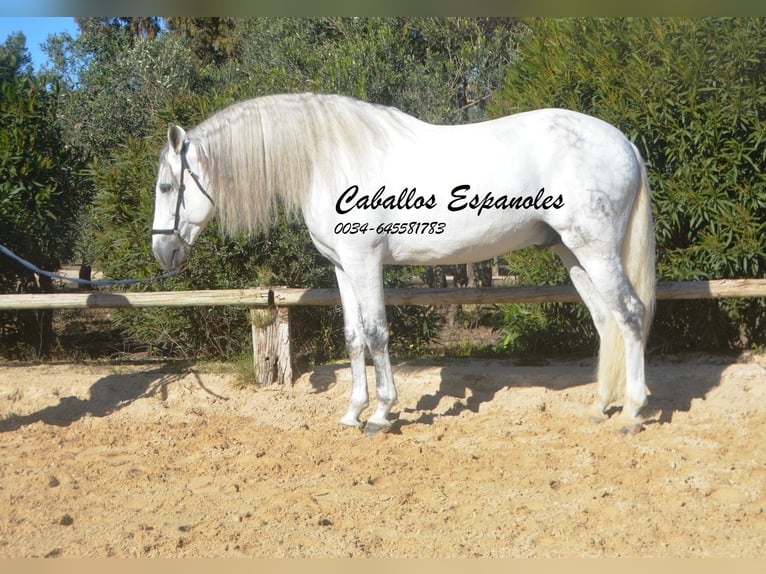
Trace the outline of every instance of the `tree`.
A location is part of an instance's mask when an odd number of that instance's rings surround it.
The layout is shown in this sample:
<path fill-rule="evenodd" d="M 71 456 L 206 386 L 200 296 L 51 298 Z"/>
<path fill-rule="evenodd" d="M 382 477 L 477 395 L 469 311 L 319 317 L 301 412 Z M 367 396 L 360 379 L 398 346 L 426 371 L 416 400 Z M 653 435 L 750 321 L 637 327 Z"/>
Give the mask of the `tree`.
<path fill-rule="evenodd" d="M 0 81 L 9 81 L 23 74 L 31 74 L 32 60 L 26 46 L 26 38 L 22 32 L 18 32 L 8 36 L 4 45 L 0 45 Z"/>
<path fill-rule="evenodd" d="M 232 60 L 239 60 L 241 46 L 235 32 L 238 26 L 238 19 L 227 17 L 209 17 L 203 18 L 181 17 L 168 17 L 165 21 L 170 32 L 187 39 L 189 48 L 194 55 L 196 62 L 201 66 L 220 65 Z"/>
<path fill-rule="evenodd" d="M 494 116 L 535 108 L 557 106 L 593 114 L 621 128 L 636 143 L 647 162 L 653 194 L 659 279 L 682 280 L 760 276 L 766 271 L 766 179 L 761 171 L 766 155 L 766 99 L 762 87 L 766 78 L 766 21 L 760 18 L 640 19 L 600 19 L 530 20 L 529 31 L 519 48 L 520 64 L 509 69 L 504 88 L 490 107 Z M 654 342 L 669 348 L 690 345 L 712 348 L 764 343 L 764 300 L 731 301 L 660 304 Z M 531 255 L 527 251 L 512 260 Z"/>
<path fill-rule="evenodd" d="M 66 35 L 51 38 L 47 44 L 54 66 L 49 72 L 66 88 L 61 93 L 61 121 L 68 143 L 86 151 L 90 157 L 108 158 L 115 147 L 125 141 L 126 136 L 143 137 L 153 133 L 157 116 L 165 106 L 166 100 L 189 91 L 196 73 L 195 64 L 182 39 L 172 35 L 161 33 L 158 18 L 77 18 L 81 32 L 76 40 Z"/>
<path fill-rule="evenodd" d="M 80 212 L 91 192 L 82 174 L 83 162 L 81 156 L 72 148 L 64 144 L 57 120 L 58 107 L 57 86 L 32 75 L 22 34 L 10 37 L 0 52 L 0 186 L 0 243 L 44 270 L 55 271 L 74 254 Z M 4 314 L 0 334 L 4 337 L 18 337 L 27 343 L 35 338 L 38 351 L 44 352 L 50 340 L 50 313 L 42 313 L 39 324 L 27 314 Z M 0 274 L 0 291 L 25 290 L 52 291 L 51 279 L 40 277 L 37 284 L 33 275 L 18 264 L 4 260 Z"/>

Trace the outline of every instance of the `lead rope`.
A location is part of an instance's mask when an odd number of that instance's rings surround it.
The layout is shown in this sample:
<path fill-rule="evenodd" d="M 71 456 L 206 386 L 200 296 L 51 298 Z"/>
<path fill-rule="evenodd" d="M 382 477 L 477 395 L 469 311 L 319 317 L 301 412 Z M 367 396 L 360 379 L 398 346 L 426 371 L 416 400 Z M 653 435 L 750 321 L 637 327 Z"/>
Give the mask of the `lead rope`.
<path fill-rule="evenodd" d="M 54 279 L 74 283 L 79 285 L 96 286 L 130 285 L 156 281 L 176 276 L 182 272 L 186 268 L 184 267 L 163 275 L 139 279 L 105 280 L 88 280 L 69 277 L 59 274 L 43 270 L 12 252 L 4 246 L 0 244 L 0 252 L 14 260 L 26 268 L 39 275 L 45 276 Z"/>

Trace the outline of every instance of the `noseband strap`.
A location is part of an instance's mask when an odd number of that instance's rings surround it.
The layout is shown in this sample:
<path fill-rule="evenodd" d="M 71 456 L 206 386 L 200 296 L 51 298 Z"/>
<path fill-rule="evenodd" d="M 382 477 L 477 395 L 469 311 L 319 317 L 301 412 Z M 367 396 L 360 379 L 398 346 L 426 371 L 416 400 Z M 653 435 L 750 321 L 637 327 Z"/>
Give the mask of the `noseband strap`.
<path fill-rule="evenodd" d="M 215 202 L 211 196 L 202 185 L 197 174 L 192 171 L 187 160 L 187 153 L 189 142 L 184 143 L 181 152 L 181 169 L 174 220 L 174 225 L 172 229 L 151 229 L 151 235 L 175 235 L 183 244 L 188 246 L 187 242 L 180 236 L 180 210 L 184 202 L 184 192 L 186 188 L 184 182 L 184 174 L 188 172 L 194 181 L 199 191 L 215 206 Z"/>

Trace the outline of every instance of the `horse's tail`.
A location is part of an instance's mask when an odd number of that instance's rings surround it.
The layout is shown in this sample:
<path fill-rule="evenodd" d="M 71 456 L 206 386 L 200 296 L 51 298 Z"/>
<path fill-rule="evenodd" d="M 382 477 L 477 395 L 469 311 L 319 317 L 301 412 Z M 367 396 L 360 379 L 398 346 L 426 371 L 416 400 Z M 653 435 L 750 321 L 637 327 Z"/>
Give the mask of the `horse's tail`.
<path fill-rule="evenodd" d="M 655 242 L 647 172 L 644 161 L 637 148 L 632 146 L 640 167 L 640 185 L 632 208 L 621 249 L 621 257 L 624 269 L 632 286 L 644 306 L 643 341 L 645 346 L 655 309 Z M 610 402 L 615 400 L 625 392 L 626 368 L 623 338 L 615 321 L 610 317 L 601 336 L 601 347 L 599 355 L 598 378 L 602 390 L 606 390 L 609 396 L 601 396 Z"/>

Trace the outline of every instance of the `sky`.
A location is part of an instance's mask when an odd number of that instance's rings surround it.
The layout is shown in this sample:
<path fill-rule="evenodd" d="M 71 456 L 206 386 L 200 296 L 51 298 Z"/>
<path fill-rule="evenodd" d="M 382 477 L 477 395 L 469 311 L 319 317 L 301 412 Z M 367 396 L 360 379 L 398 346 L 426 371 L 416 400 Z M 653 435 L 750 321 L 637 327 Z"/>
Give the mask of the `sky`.
<path fill-rule="evenodd" d="M 41 48 L 41 44 L 46 41 L 49 34 L 68 32 L 75 37 L 78 29 L 73 17 L 11 17 L 1 16 L 0 21 L 0 44 L 4 44 L 10 34 L 19 31 L 23 32 L 26 37 L 26 46 L 31 56 L 35 71 L 39 71 L 42 66 L 48 61 Z"/>

